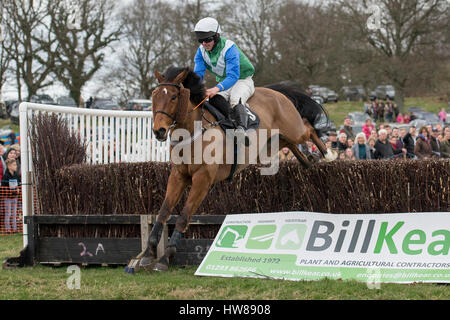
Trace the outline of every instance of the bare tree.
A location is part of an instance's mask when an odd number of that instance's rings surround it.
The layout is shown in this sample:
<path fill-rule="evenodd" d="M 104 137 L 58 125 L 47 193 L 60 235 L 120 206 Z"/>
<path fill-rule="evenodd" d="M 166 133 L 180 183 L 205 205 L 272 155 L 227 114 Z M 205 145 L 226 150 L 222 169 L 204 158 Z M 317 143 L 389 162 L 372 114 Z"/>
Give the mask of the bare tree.
<path fill-rule="evenodd" d="M 174 31 L 172 35 L 174 58 L 174 60 L 178 66 L 193 66 L 193 60 L 197 49 L 199 45 L 193 31 L 196 24 L 200 19 L 210 16 L 213 17 L 218 18 L 213 5 L 214 2 L 210 0 L 182 0 L 175 8 L 175 13 L 172 27 Z"/>
<path fill-rule="evenodd" d="M 3 86 L 7 80 L 7 72 L 8 72 L 11 60 L 11 57 L 6 49 L 10 46 L 8 45 L 6 37 L 6 29 L 3 24 L 6 18 L 6 14 L 4 14 L 3 3 L 1 3 L 0 6 L 0 101 L 1 99 L 1 91 Z"/>
<path fill-rule="evenodd" d="M 120 54 L 120 65 L 116 72 L 126 84 L 127 95 L 136 95 L 147 99 L 151 97 L 151 93 L 156 81 L 153 70 L 156 68 L 161 69 L 166 67 L 172 60 L 174 44 L 171 38 L 174 29 L 172 20 L 173 10 L 170 5 L 157 1 L 139 0 L 135 0 L 124 10 L 121 21 L 123 25 L 125 45 Z"/>
<path fill-rule="evenodd" d="M 79 103 L 83 86 L 87 83 L 102 66 L 104 61 L 105 54 L 102 50 L 106 48 L 119 39 L 120 32 L 120 26 L 114 16 L 114 9 L 117 1 L 113 0 L 81 0 L 77 2 L 78 6 L 70 9 L 76 11 L 75 13 L 78 19 L 79 25 L 74 24 L 73 21 L 68 21 L 72 14 L 67 7 L 65 1 L 61 0 L 51 0 L 47 8 L 49 16 L 51 20 L 50 29 L 57 42 L 57 46 L 52 45 L 50 41 L 41 41 L 41 44 L 49 50 L 56 52 L 55 60 L 52 69 L 58 79 L 69 91 L 72 98 Z M 41 62 L 45 65 L 45 60 Z"/>
<path fill-rule="evenodd" d="M 240 1 L 231 0 L 226 2 L 221 9 L 222 15 L 224 20 L 223 25 L 224 32 L 232 40 L 236 43 L 247 56 L 255 68 L 254 80 L 256 85 L 266 84 L 272 81 L 272 76 L 271 67 L 273 66 L 275 58 L 275 43 L 272 37 L 273 31 L 276 27 L 277 23 L 277 18 L 276 12 L 281 3 L 279 0 L 262 0 Z"/>
<path fill-rule="evenodd" d="M 383 0 L 371 1 L 341 0 L 340 2 L 349 14 L 347 22 L 358 29 L 361 38 L 356 40 L 363 40 L 372 46 L 379 56 L 383 58 L 379 60 L 379 68 L 383 71 L 386 78 L 390 80 L 396 89 L 396 101 L 402 112 L 404 103 L 405 91 L 407 84 L 416 75 L 410 71 L 421 61 L 421 56 L 424 51 L 430 52 L 430 48 L 435 48 L 439 46 L 442 31 L 449 29 L 447 12 L 450 4 L 445 0 Z M 428 72 L 432 72 L 432 69 L 428 68 Z"/>
<path fill-rule="evenodd" d="M 45 22 L 46 16 L 46 0 L 4 0 L 4 8 L 8 18 L 6 19 L 5 24 L 7 36 L 10 40 L 9 47 L 5 49 L 15 62 L 15 71 L 19 94 L 19 99 L 21 99 L 21 80 L 23 80 L 28 92 L 28 100 L 39 90 L 53 84 L 53 79 L 51 79 L 51 74 L 54 68 L 55 57 L 55 53 L 47 48 L 48 45 L 52 46 L 56 40 L 50 38 Z M 41 40 L 46 38 L 46 44 L 43 45 Z M 43 60 L 47 63 L 42 64 Z"/>
<path fill-rule="evenodd" d="M 345 71 L 344 39 L 342 35 L 346 32 L 342 29 L 338 10 L 332 6 L 326 7 L 314 6 L 296 1 L 289 1 L 280 7 L 278 14 L 279 20 L 279 26 L 273 32 L 274 40 L 279 58 L 279 69 L 287 79 L 293 80 L 305 85 L 309 83 L 325 85 L 335 87 L 342 81 L 340 77 Z"/>
<path fill-rule="evenodd" d="M 4 84 L 6 83 L 7 79 L 7 74 L 11 60 L 9 55 L 6 49 L 5 49 L 7 45 L 5 41 L 1 41 L 0 44 L 0 101 L 1 99 L 1 90 Z"/>

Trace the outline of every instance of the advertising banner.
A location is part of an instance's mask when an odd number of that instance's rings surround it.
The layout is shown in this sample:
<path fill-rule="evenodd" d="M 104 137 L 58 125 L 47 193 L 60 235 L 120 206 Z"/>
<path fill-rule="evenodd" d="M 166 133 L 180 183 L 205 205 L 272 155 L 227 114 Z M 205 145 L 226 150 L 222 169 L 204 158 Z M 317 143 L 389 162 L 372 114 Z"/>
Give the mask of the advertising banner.
<path fill-rule="evenodd" d="M 227 215 L 212 245 L 195 274 L 200 276 L 245 277 L 255 277 L 294 280 L 317 280 L 325 278 L 347 280 L 351 279 L 368 283 L 394 282 L 399 283 L 426 282 L 450 283 L 450 261 L 449 257 L 450 237 L 450 213 L 357 214 L 328 214 L 305 212 L 286 212 L 279 213 Z"/>

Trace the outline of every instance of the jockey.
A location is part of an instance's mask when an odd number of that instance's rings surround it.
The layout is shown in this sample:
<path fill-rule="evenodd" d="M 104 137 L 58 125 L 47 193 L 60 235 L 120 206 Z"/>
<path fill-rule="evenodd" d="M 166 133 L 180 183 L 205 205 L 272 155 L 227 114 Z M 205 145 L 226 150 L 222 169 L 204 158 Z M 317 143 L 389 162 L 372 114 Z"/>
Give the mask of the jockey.
<path fill-rule="evenodd" d="M 215 75 L 217 83 L 214 87 L 207 89 L 206 94 L 209 97 L 212 104 L 220 109 L 225 116 L 229 116 L 230 104 L 232 109 L 231 116 L 235 120 L 237 129 L 234 133 L 247 137 L 246 129 L 247 131 L 248 116 L 245 106 L 246 102 L 253 94 L 255 90 L 254 83 L 252 77 L 255 71 L 253 66 L 245 55 L 234 42 L 220 35 L 221 29 L 217 20 L 211 17 L 207 17 L 199 21 L 195 26 L 194 31 L 197 39 L 200 44 L 194 59 L 195 64 L 194 71 L 203 79 L 206 69 Z M 248 139 L 246 138 L 246 145 L 248 145 Z"/>

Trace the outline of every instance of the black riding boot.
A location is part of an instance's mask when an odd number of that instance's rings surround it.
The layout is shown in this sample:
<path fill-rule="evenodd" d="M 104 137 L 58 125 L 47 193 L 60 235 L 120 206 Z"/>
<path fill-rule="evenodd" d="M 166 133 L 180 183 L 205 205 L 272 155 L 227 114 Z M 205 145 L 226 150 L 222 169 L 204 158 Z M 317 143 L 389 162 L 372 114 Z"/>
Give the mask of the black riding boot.
<path fill-rule="evenodd" d="M 233 119 L 235 120 L 236 126 L 235 135 L 237 136 L 241 136 L 244 138 L 245 144 L 247 147 L 250 145 L 250 141 L 247 134 L 248 116 L 245 106 L 240 103 L 233 108 Z"/>
<path fill-rule="evenodd" d="M 220 110 L 223 115 L 227 118 L 228 118 L 232 110 L 231 107 L 230 103 L 222 96 L 218 94 L 208 100 L 214 106 Z"/>

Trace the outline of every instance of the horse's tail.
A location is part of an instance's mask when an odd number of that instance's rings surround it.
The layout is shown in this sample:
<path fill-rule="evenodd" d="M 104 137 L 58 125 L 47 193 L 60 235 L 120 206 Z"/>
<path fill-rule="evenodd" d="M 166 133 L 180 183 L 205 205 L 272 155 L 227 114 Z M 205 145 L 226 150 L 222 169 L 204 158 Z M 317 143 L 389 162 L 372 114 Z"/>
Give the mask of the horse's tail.
<path fill-rule="evenodd" d="M 300 114 L 302 118 L 307 119 L 309 123 L 313 126 L 316 132 L 319 137 L 325 136 L 331 129 L 331 123 L 329 119 L 328 114 L 321 104 L 318 103 L 302 91 L 299 85 L 293 82 L 284 81 L 286 82 L 274 83 L 264 87 L 280 92 L 290 99 Z"/>

